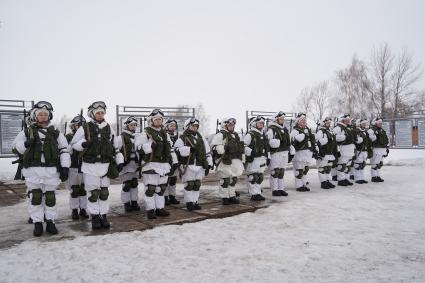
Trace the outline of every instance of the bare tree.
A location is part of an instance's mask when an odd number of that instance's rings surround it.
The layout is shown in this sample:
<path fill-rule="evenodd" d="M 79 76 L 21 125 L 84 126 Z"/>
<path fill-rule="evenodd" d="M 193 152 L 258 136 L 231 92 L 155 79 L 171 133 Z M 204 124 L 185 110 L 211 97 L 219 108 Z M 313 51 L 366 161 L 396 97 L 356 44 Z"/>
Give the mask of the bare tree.
<path fill-rule="evenodd" d="M 311 114 L 311 118 L 316 122 L 321 120 L 324 116 L 330 112 L 328 109 L 330 98 L 329 88 L 329 84 L 327 81 L 323 81 L 314 86 L 311 90 L 312 97 Z"/>
<path fill-rule="evenodd" d="M 313 103 L 313 96 L 312 89 L 309 87 L 305 87 L 305 88 L 301 90 L 300 94 L 297 96 L 296 107 L 296 112 L 310 113 Z"/>
<path fill-rule="evenodd" d="M 195 110 L 195 117 L 199 120 L 200 124 L 199 132 L 206 137 L 210 132 L 209 120 L 209 116 L 206 112 L 204 107 L 202 103 L 196 104 L 198 105 L 193 106 L 185 104 L 184 105 L 180 105 L 177 107 L 184 108 L 194 108 Z"/>
<path fill-rule="evenodd" d="M 390 101 L 392 118 L 398 115 L 407 115 L 410 110 L 410 106 L 413 106 L 414 100 L 415 89 L 414 88 L 415 83 L 420 79 L 421 73 L 419 65 L 414 65 L 413 55 L 405 49 L 396 57 L 394 64 L 394 70 L 390 77 L 391 83 L 391 94 Z"/>
<path fill-rule="evenodd" d="M 371 84 L 367 74 L 366 64 L 354 55 L 350 64 L 347 68 L 343 69 L 337 71 L 335 81 L 336 93 L 332 98 L 332 104 L 338 107 L 340 113 L 342 112 L 359 117 L 366 117 L 373 109 L 373 105 L 370 94 L 370 86 Z"/>
<path fill-rule="evenodd" d="M 376 110 L 384 115 L 388 113 L 387 109 L 389 101 L 390 95 L 390 88 L 391 72 L 393 67 L 394 61 L 394 56 L 386 42 L 377 49 L 374 49 L 372 53 L 370 65 L 370 79 L 371 81 L 369 91 L 371 98 Z"/>

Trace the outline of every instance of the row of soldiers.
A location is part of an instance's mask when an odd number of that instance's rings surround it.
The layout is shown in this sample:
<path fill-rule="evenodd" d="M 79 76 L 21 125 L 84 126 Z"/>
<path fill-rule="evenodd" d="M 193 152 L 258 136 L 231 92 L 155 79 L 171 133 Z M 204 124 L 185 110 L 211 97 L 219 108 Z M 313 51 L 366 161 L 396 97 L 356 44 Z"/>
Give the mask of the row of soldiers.
<path fill-rule="evenodd" d="M 49 102 L 40 101 L 30 110 L 26 127 L 15 139 L 14 150 L 21 157 L 28 196 L 28 210 L 34 226 L 34 236 L 40 236 L 44 233 L 43 222 L 46 221 L 46 232 L 53 234 L 58 233 L 54 222 L 57 216 L 55 191 L 62 180 L 70 191 L 70 205 L 73 220 L 91 216 L 92 229 L 110 228 L 107 216 L 109 209 L 109 188 L 111 179 L 119 178 L 122 183 L 121 199 L 126 212 L 141 210 L 138 201 L 138 179 L 143 178 L 145 208 L 148 219 L 169 216 L 166 205 L 180 203 L 176 198 L 176 183 L 179 175 L 184 186 L 184 201 L 188 211 L 203 209 L 198 202 L 202 180 L 214 167 L 220 179 L 219 192 L 223 205 L 239 204 L 238 195 L 235 188 L 240 176 L 245 172 L 248 188 L 252 202 L 265 200 L 261 188 L 266 168 L 270 170 L 270 185 L 273 196 L 287 196 L 284 181 L 285 171 L 289 162 L 293 163 L 296 191 L 309 191 L 307 175 L 312 158 L 316 159 L 322 189 L 333 188 L 331 175 L 333 170 L 340 186 L 352 185 L 348 178 L 353 164 L 356 184 L 366 183 L 363 172 L 367 158 L 371 158 L 372 182 L 381 182 L 379 171 L 384 156 L 388 154 L 388 139 L 382 127 L 382 119 L 376 118 L 368 130 L 366 120 L 360 120 L 356 129 L 350 125 L 350 117 L 346 115 L 339 117 L 337 124 L 331 132 L 331 119 L 323 118 L 315 134 L 308 128 L 305 113 L 298 114 L 291 133 L 285 126 L 285 112 L 278 112 L 266 129 L 265 118 L 260 116 L 251 119 L 249 132 L 242 138 L 235 130 L 236 118 L 226 118 L 221 121 L 221 128 L 209 141 L 199 133 L 200 121 L 194 117 L 185 121 L 182 134 L 178 135 L 177 120 L 165 120 L 164 113 L 158 109 L 153 110 L 147 118 L 148 126 L 140 133 L 135 133 L 139 123 L 135 117 L 128 117 L 124 124 L 124 130 L 118 136 L 105 120 L 106 104 L 100 100 L 89 105 L 87 114 L 91 121 L 85 121 L 82 113 L 72 119 L 70 126 L 73 131 L 65 136 L 51 124 L 54 109 Z"/>

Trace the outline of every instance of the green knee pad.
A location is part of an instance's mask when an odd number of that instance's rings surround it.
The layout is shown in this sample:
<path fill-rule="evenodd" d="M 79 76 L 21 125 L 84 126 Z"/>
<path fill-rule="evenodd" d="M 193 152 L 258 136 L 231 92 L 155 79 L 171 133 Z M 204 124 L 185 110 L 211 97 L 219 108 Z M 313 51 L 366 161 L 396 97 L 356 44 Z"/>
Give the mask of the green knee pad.
<path fill-rule="evenodd" d="M 199 180 L 195 180 L 194 182 L 194 186 L 193 190 L 195 191 L 199 191 L 201 186 L 201 181 Z"/>
<path fill-rule="evenodd" d="M 96 202 L 97 202 L 97 199 L 98 201 L 100 195 L 100 191 L 99 189 L 95 189 L 95 190 L 90 191 L 90 197 L 88 197 L 88 200 L 93 203 Z"/>
<path fill-rule="evenodd" d="M 131 181 L 131 188 L 137 188 L 138 186 L 138 179 L 137 178 L 133 178 Z"/>
<path fill-rule="evenodd" d="M 304 170 L 302 169 L 298 169 L 297 168 L 295 177 L 298 179 L 302 179 L 303 174 Z"/>
<path fill-rule="evenodd" d="M 78 185 L 72 185 L 71 188 L 71 196 L 72 198 L 76 198 L 80 196 L 80 186 Z"/>
<path fill-rule="evenodd" d="M 230 186 L 234 187 L 237 183 L 238 179 L 237 177 L 232 177 L 232 182 L 231 180 Z"/>
<path fill-rule="evenodd" d="M 283 179 L 284 178 L 285 170 L 284 168 L 280 168 L 278 174 L 277 178 L 279 179 Z"/>
<path fill-rule="evenodd" d="M 171 176 L 173 177 L 169 177 L 168 180 L 168 185 L 173 186 L 175 186 L 177 182 L 177 176 Z"/>
<path fill-rule="evenodd" d="M 126 181 L 123 183 L 122 190 L 125 192 L 129 192 L 132 187 L 132 181 L 130 180 L 131 181 Z"/>
<path fill-rule="evenodd" d="M 309 171 L 309 167 L 307 166 L 306 165 L 303 171 L 303 175 L 307 175 L 307 174 Z"/>
<path fill-rule="evenodd" d="M 46 206 L 51 207 L 55 206 L 56 205 L 56 201 L 55 192 L 53 191 L 46 191 L 45 194 L 45 202 Z"/>
<path fill-rule="evenodd" d="M 230 185 L 230 178 L 224 178 L 220 181 L 222 182 L 221 187 L 226 188 Z"/>
<path fill-rule="evenodd" d="M 103 201 L 106 201 L 107 200 L 109 196 L 109 192 L 108 187 L 101 187 L 100 193 L 99 195 L 99 199 Z"/>
<path fill-rule="evenodd" d="M 148 197 L 153 197 L 155 193 L 156 189 L 156 186 L 154 185 L 149 184 L 148 183 L 147 188 L 145 192 L 145 195 Z"/>
<path fill-rule="evenodd" d="M 193 182 L 195 181 L 187 181 L 187 185 L 183 188 L 187 191 L 191 191 L 194 190 L 195 183 Z"/>
<path fill-rule="evenodd" d="M 331 171 L 332 167 L 330 166 L 325 166 L 324 168 L 324 172 L 325 174 L 329 174 Z"/>
<path fill-rule="evenodd" d="M 158 195 L 162 196 L 162 194 L 163 196 L 167 187 L 167 184 L 161 184 L 159 185 L 160 189 L 160 192 L 158 192 Z"/>
<path fill-rule="evenodd" d="M 87 191 L 85 189 L 85 185 L 83 184 L 80 185 L 80 189 L 79 193 L 80 192 L 79 196 L 85 196 L 87 195 Z"/>
<path fill-rule="evenodd" d="M 31 204 L 34 205 L 41 205 L 42 201 L 42 190 L 40 189 L 34 189 L 30 191 L 29 191 L 28 195 L 31 194 L 32 194 Z"/>
<path fill-rule="evenodd" d="M 264 179 L 264 175 L 261 173 L 257 173 L 257 177 L 258 175 L 256 183 L 259 184 L 261 184 L 262 183 Z"/>

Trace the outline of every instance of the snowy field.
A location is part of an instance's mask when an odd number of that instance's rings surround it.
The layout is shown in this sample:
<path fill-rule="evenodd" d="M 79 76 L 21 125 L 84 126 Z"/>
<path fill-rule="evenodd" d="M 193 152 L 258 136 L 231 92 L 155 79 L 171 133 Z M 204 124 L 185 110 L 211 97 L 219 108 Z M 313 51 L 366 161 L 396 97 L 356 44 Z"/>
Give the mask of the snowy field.
<path fill-rule="evenodd" d="M 360 185 L 326 191 L 319 189 L 316 170 L 309 171 L 312 192 L 300 193 L 293 190 L 293 173 L 286 175 L 290 195 L 285 201 L 254 213 L 247 213 L 226 219 L 208 220 L 191 224 L 165 226 L 142 232 L 119 233 L 102 236 L 79 237 L 75 239 L 52 242 L 46 241 L 47 236 L 25 242 L 12 248 L 0 251 L 0 282 L 158 282 L 425 282 L 425 154 L 425 150 L 392 150 L 385 164 L 392 165 L 383 168 L 385 183 Z M 0 208 L 0 229 L 24 222 L 27 217 L 23 202 L 13 206 Z M 58 197 L 60 219 L 68 217 L 67 192 L 59 191 Z M 13 168 L 1 159 L 1 165 L 3 180 L 14 175 Z M 114 205 L 119 203 L 119 186 L 112 186 L 111 201 Z"/>

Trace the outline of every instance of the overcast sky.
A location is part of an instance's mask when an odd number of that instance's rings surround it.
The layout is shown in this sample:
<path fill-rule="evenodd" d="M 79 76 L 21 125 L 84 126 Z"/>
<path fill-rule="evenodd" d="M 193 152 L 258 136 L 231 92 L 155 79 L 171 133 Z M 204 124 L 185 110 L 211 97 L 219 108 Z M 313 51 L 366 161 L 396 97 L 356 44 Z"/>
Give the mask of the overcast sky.
<path fill-rule="evenodd" d="M 234 116 L 242 120 L 246 109 L 277 111 L 282 110 L 291 111 L 297 95 L 303 87 L 331 78 L 336 70 L 348 65 L 354 52 L 362 59 L 368 59 L 372 49 L 387 41 L 395 52 L 406 46 L 424 67 L 425 62 L 425 1 L 353 0 L 313 1 L 229 1 L 176 1 L 89 1 L 85 0 L 53 1 L 38 1 L 0 0 L 0 99 L 48 100 L 54 104 L 56 117 L 64 114 L 72 116 L 78 113 L 80 108 L 95 100 L 104 100 L 109 107 L 108 119 L 114 120 L 114 105 L 167 106 L 203 103 L 211 119 L 211 127 L 217 117 Z M 425 78 L 419 82 L 425 89 Z"/>

